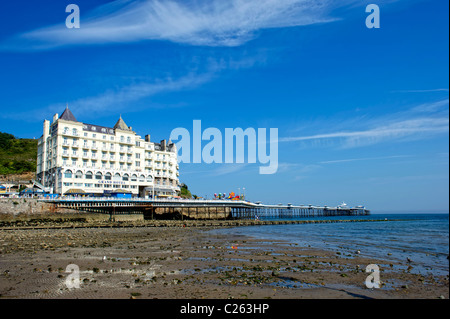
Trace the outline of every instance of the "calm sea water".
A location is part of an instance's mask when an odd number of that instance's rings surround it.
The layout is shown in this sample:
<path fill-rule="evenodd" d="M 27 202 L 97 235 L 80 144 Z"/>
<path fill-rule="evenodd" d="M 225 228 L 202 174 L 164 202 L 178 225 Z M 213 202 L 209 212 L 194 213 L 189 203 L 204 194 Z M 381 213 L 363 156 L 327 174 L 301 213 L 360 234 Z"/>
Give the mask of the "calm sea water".
<path fill-rule="evenodd" d="M 315 224 L 273 225 L 242 227 L 214 230 L 215 233 L 226 234 L 246 235 L 262 239 L 270 239 L 281 240 L 307 247 L 339 251 L 344 255 L 349 254 L 355 255 L 355 251 L 360 251 L 360 256 L 399 262 L 407 266 L 407 258 L 412 259 L 413 272 L 425 274 L 444 275 L 449 275 L 449 219 L 449 214 L 374 214 L 370 216 L 350 217 L 352 219 L 380 219 L 384 221 L 378 222 Z M 323 217 L 321 218 L 304 218 L 307 219 L 332 219 L 332 217 Z M 336 219 L 343 219 L 346 217 L 336 217 Z"/>

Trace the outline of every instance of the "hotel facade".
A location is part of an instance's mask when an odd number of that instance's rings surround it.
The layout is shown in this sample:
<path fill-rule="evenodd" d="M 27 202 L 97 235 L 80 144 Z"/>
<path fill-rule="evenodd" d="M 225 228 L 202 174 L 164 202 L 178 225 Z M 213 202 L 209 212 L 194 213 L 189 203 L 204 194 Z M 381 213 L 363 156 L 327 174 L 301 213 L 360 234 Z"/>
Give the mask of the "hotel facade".
<path fill-rule="evenodd" d="M 43 133 L 38 142 L 37 169 L 36 180 L 52 193 L 64 195 L 77 194 L 91 194 L 95 196 L 108 196 L 114 193 L 131 193 L 134 197 L 173 196 L 179 192 L 180 188 L 176 144 L 163 140 L 159 143 L 150 142 L 150 134 L 143 138 L 135 133 L 132 128 L 127 126 L 121 117 L 113 127 L 106 127 L 78 122 L 68 106 L 59 118 L 55 113 L 52 122 L 45 120 L 43 126 Z"/>

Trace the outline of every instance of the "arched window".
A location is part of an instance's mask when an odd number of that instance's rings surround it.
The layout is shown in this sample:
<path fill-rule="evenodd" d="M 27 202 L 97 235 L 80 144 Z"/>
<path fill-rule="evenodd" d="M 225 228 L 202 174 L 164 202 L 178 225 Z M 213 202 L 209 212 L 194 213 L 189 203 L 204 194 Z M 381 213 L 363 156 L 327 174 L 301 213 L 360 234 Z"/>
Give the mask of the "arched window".
<path fill-rule="evenodd" d="M 82 171 L 77 171 L 75 175 L 75 178 L 78 179 L 82 179 L 83 178 L 83 174 Z"/>
<path fill-rule="evenodd" d="M 101 180 L 102 178 L 102 173 L 101 172 L 97 172 L 95 176 L 96 181 L 97 180 Z"/>
<path fill-rule="evenodd" d="M 132 182 L 136 182 L 137 180 L 137 176 L 138 175 L 134 174 L 131 176 L 131 180 Z"/>
<path fill-rule="evenodd" d="M 73 174 L 71 170 L 66 170 L 64 174 L 64 177 L 67 178 L 72 178 L 72 176 Z"/>
<path fill-rule="evenodd" d="M 153 177 L 150 175 L 148 175 L 147 178 L 147 182 L 152 182 L 153 181 Z"/>
<path fill-rule="evenodd" d="M 89 172 L 86 172 L 85 177 L 87 179 L 92 179 L 93 177 L 93 173 L 91 171 L 87 171 Z"/>
<path fill-rule="evenodd" d="M 105 174 L 105 180 L 111 180 L 112 178 L 112 174 L 108 172 L 108 173 Z"/>
<path fill-rule="evenodd" d="M 124 174 L 123 177 L 123 181 L 128 181 L 129 179 L 129 175 L 128 174 Z"/>
<path fill-rule="evenodd" d="M 121 179 L 121 175 L 118 173 L 117 172 L 114 176 L 114 181 L 120 181 Z"/>
<path fill-rule="evenodd" d="M 139 182 L 145 182 L 145 176 L 144 175 L 140 175 L 139 178 Z"/>

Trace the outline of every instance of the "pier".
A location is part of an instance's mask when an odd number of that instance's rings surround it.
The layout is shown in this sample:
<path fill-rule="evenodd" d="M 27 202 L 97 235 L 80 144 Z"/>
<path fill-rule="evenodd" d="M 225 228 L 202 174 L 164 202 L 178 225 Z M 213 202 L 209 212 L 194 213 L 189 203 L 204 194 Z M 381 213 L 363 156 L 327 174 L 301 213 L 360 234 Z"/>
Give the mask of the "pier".
<path fill-rule="evenodd" d="M 338 207 L 305 205 L 267 205 L 242 201 L 220 200 L 191 200 L 169 199 L 140 199 L 90 198 L 60 198 L 56 199 L 43 199 L 39 200 L 52 204 L 54 212 L 63 209 L 70 209 L 82 212 L 109 214 L 113 220 L 116 215 L 142 215 L 145 220 L 165 219 L 168 220 L 244 220 L 267 219 L 299 218 L 306 217 L 349 216 L 355 216 L 370 215 L 370 211 L 363 207 L 359 207 L 353 208 L 336 206 Z"/>

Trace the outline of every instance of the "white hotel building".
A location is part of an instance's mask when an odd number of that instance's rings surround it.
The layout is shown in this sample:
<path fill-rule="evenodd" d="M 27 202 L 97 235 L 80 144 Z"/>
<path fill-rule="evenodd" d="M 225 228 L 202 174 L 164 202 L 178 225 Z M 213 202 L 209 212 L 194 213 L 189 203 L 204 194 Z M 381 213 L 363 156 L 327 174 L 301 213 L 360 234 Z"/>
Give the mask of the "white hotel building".
<path fill-rule="evenodd" d="M 67 107 L 60 117 L 55 113 L 52 123 L 45 119 L 43 127 L 43 133 L 38 142 L 37 169 L 37 181 L 52 192 L 59 194 L 78 194 L 85 193 L 100 196 L 120 192 L 131 193 L 135 196 L 143 197 L 148 196 L 165 196 L 176 195 L 179 190 L 179 178 L 176 146 L 172 143 L 168 143 L 164 140 L 159 143 L 150 142 L 150 135 L 146 135 L 144 139 L 127 126 L 121 117 L 112 128 L 78 122 L 70 110 Z"/>

